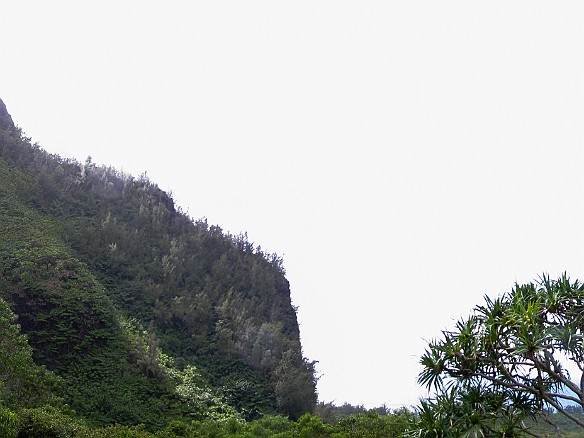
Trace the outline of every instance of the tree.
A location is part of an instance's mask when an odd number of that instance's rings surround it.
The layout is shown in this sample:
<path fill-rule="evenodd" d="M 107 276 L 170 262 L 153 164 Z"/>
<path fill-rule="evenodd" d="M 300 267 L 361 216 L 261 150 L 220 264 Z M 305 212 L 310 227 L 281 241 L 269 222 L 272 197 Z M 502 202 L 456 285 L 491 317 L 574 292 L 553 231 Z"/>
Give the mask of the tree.
<path fill-rule="evenodd" d="M 310 362 L 303 358 L 296 352 L 292 350 L 288 350 L 283 355 L 278 366 L 275 371 L 274 376 L 276 380 L 275 387 L 275 393 L 277 401 L 278 411 L 287 415 L 294 421 L 298 419 L 305 413 L 312 413 L 317 402 L 316 389 L 317 379 L 315 375 L 315 362 Z"/>
<path fill-rule="evenodd" d="M 485 296 L 485 304 L 476 307 L 470 317 L 459 321 L 453 331 L 443 331 L 441 338 L 430 342 L 420 361 L 423 367 L 418 379 L 419 383 L 439 391 L 435 401 L 424 401 L 420 410 L 422 418 L 425 411 L 435 414 L 438 407 L 444 407 L 447 399 L 455 410 L 467 408 L 469 394 L 482 397 L 481 406 L 486 409 L 480 424 L 497 431 L 497 421 L 507 417 L 513 419 L 505 425 L 513 424 L 515 428 L 526 429 L 521 419 L 551 407 L 584 429 L 583 420 L 564 406 L 568 404 L 584 407 L 584 286 L 577 280 L 573 282 L 565 275 L 555 281 L 544 275 L 537 282 L 516 286 L 511 291 L 494 300 Z M 568 359 L 583 373 L 575 384 L 565 366 Z"/>
<path fill-rule="evenodd" d="M 526 415 L 522 405 L 506 404 L 504 399 L 482 386 L 473 387 L 456 386 L 438 392 L 434 399 L 422 400 L 417 410 L 417 415 L 410 418 L 409 432 L 407 436 L 440 438 L 473 437 L 509 437 L 524 436 L 524 432 L 531 433 L 526 427 L 523 421 Z"/>

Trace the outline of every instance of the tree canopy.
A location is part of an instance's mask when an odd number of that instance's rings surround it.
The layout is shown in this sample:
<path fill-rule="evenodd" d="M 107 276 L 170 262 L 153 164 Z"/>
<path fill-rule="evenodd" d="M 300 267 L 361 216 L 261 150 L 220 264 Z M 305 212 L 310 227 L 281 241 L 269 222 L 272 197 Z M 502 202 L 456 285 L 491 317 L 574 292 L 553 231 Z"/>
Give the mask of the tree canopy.
<path fill-rule="evenodd" d="M 495 299 L 485 296 L 485 304 L 476 306 L 468 318 L 459 320 L 453 330 L 443 332 L 441 337 L 430 342 L 420 361 L 423 369 L 419 376 L 419 383 L 437 391 L 435 399 L 423 402 L 419 414 L 436 428 L 456 428 L 459 433 L 482 430 L 488 435 L 494 431 L 507 431 L 506 437 L 513 431 L 527 431 L 523 420 L 551 407 L 583 428 L 584 422 L 565 406 L 572 405 L 584 407 L 584 285 L 577 280 L 572 281 L 565 274 L 555 281 L 544 275 L 538 281 L 522 285 L 516 284 L 512 290 Z M 575 382 L 568 369 L 570 363 L 582 374 Z"/>

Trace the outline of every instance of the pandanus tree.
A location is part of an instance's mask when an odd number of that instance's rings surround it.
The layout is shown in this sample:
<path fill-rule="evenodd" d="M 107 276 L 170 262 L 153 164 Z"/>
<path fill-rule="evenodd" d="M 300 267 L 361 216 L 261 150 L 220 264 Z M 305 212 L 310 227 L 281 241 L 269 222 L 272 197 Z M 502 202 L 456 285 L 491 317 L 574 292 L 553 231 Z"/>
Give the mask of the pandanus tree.
<path fill-rule="evenodd" d="M 529 416 L 534 418 L 538 412 L 551 407 L 584 429 L 584 421 L 566 405 L 584 406 L 584 286 L 578 281 L 572 281 L 565 275 L 555 281 L 544 275 L 536 282 L 522 285 L 516 284 L 512 291 L 494 299 L 485 296 L 485 303 L 476 307 L 469 317 L 457 322 L 454 330 L 444 331 L 439 339 L 430 342 L 420 361 L 423 368 L 418 379 L 419 383 L 435 390 L 437 395 L 434 399 L 423 401 L 419 409 L 420 431 L 434 430 L 434 436 L 449 436 L 439 430 L 456 431 L 457 436 L 493 436 L 497 435 L 512 436 L 517 432 L 531 434 L 522 420 Z M 567 368 L 579 370 L 579 376 L 571 376 Z"/>

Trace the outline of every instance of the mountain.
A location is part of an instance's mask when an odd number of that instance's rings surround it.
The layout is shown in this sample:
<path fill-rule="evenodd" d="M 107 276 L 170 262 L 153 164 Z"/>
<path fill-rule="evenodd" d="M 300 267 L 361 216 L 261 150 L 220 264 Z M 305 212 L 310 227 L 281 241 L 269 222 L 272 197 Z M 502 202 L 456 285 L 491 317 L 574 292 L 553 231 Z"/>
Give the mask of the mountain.
<path fill-rule="evenodd" d="M 10 115 L 7 111 L 7 109 L 3 101 L 0 98 L 0 126 L 4 129 L 12 129 L 14 128 L 14 124 L 12 119 Z"/>
<path fill-rule="evenodd" d="M 144 176 L 137 178 L 108 167 L 94 165 L 89 157 L 84 163 L 48 153 L 29 140 L 14 122 L 0 99 L 0 328 L 6 328 L 0 332 L 0 406 L 10 410 L 51 407 L 94 426 L 143 424 L 154 430 L 177 420 L 237 418 L 246 421 L 277 412 L 297 420 L 303 413 L 312 411 L 316 402 L 314 364 L 302 356 L 296 311 L 291 302 L 289 287 L 281 257 L 263 252 L 243 235 L 232 235 L 203 220 L 193 220 L 174 205 L 173 198 Z"/>

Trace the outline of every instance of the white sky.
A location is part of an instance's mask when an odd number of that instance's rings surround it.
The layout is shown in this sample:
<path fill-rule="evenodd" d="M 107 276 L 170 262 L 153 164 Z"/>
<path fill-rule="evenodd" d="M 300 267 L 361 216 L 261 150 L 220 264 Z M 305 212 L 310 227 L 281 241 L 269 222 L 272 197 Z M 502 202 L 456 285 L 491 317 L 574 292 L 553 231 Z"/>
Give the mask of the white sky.
<path fill-rule="evenodd" d="M 246 1 L 8 1 L 0 10 L 0 94 L 17 124 L 51 153 L 114 166 L 137 176 L 144 171 L 164 189 L 173 191 L 176 202 L 194 218 L 204 217 L 232 233 L 247 231 L 251 241 L 283 256 L 300 322 L 305 356 L 318 361 L 320 400 L 395 407 L 413 404 L 425 393 L 416 383 L 418 359 L 426 343 L 481 301 L 484 294 L 496 295 L 545 272 L 584 278 L 583 88 L 584 2 L 578 1 Z"/>

